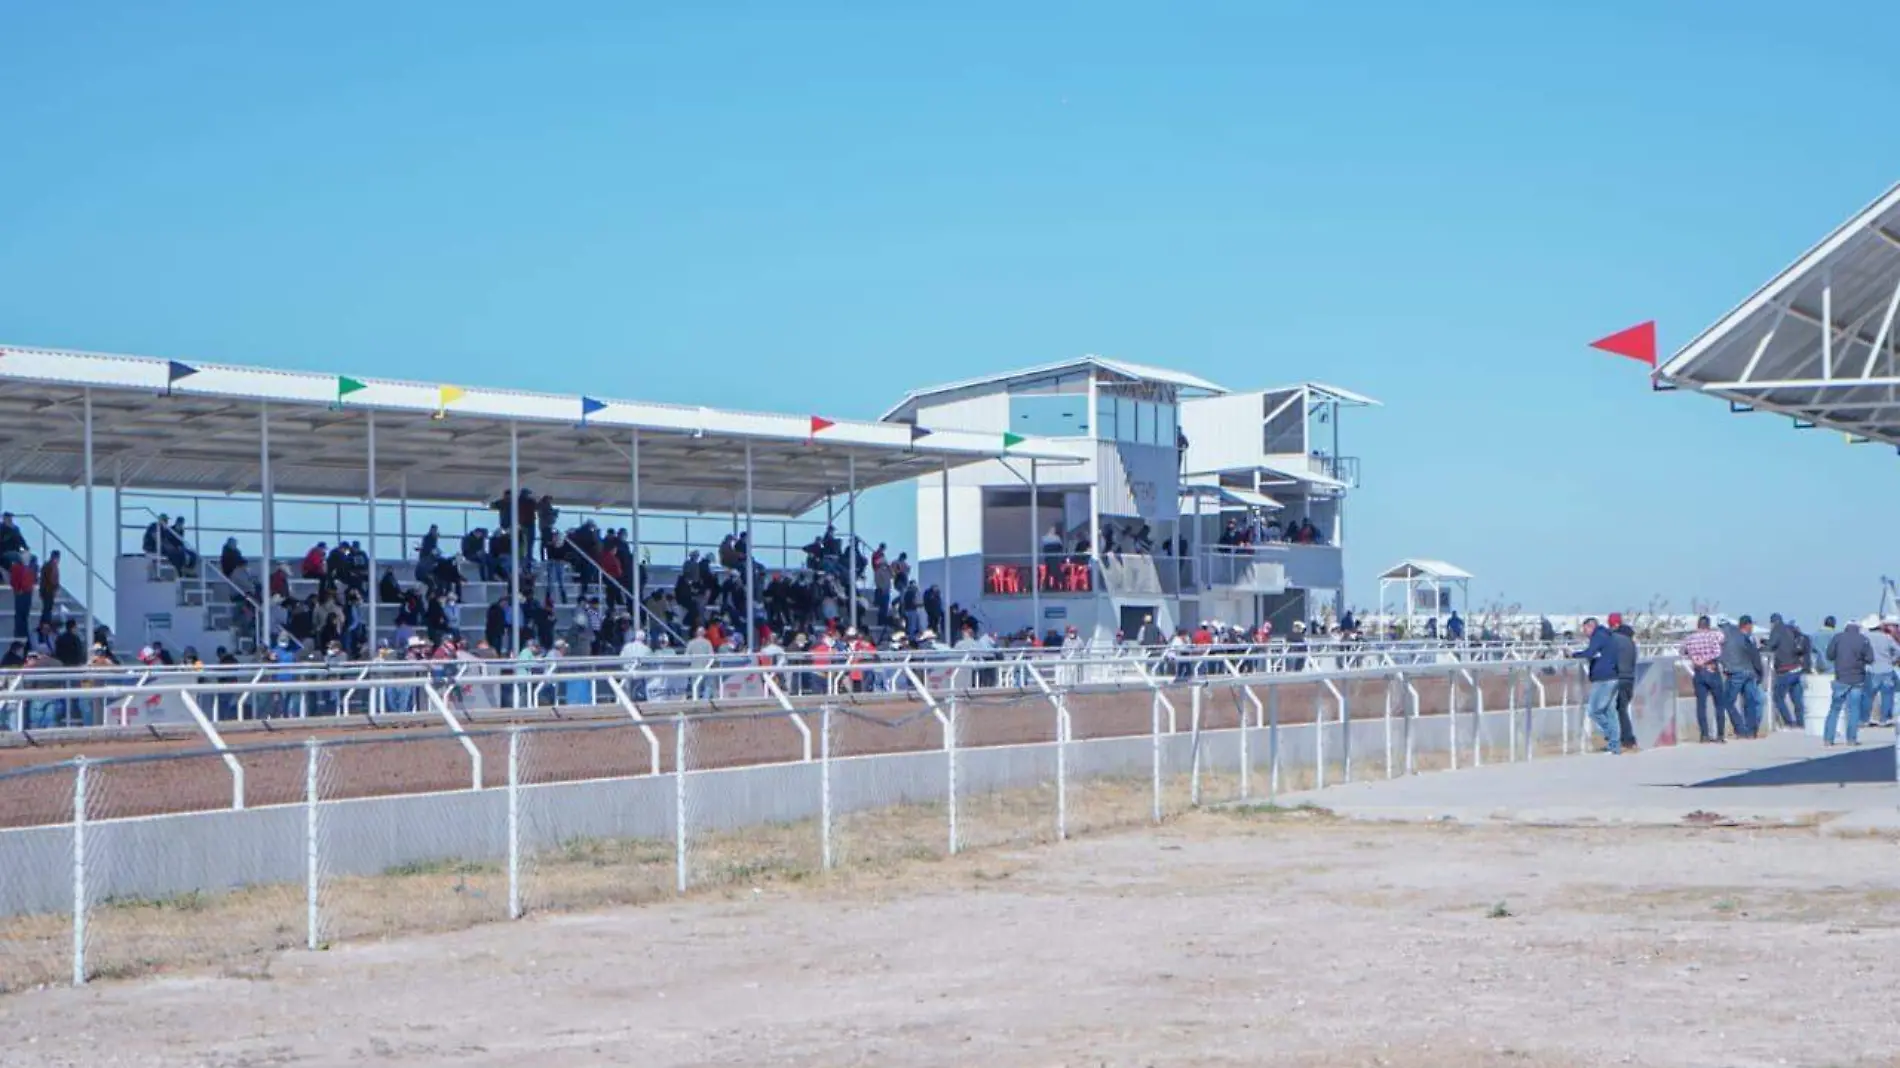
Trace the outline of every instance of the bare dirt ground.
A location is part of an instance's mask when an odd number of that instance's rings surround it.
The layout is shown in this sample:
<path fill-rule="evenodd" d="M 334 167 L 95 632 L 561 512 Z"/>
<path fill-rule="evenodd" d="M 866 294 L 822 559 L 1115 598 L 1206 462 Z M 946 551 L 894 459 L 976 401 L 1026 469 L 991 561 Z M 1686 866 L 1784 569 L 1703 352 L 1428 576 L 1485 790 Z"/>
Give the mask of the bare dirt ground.
<path fill-rule="evenodd" d="M 324 953 L 280 952 L 260 965 L 0 998 L 0 1066 L 526 1065 L 1257 1065 L 1334 1066 L 1889 1065 L 1900 1046 L 1891 963 L 1900 952 L 1900 901 L 1894 841 L 1825 839 L 1808 830 L 1475 828 L 1351 824 L 1314 813 L 1271 811 L 1189 813 L 1160 830 L 1134 830 L 1055 846 L 909 860 L 812 878 L 739 880 L 687 899 L 591 913 L 553 913 L 446 934 L 347 944 Z"/>

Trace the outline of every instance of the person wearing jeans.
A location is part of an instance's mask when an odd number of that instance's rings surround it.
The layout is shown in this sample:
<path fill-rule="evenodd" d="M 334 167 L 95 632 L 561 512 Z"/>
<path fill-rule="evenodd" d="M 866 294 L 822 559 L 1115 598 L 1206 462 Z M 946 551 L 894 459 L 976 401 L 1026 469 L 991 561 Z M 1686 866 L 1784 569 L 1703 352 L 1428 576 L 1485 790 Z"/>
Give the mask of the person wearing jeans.
<path fill-rule="evenodd" d="M 1880 712 L 1876 721 L 1881 725 L 1892 725 L 1894 718 L 1894 702 L 1897 682 L 1896 663 L 1900 661 L 1900 642 L 1894 638 L 1895 623 L 1890 620 L 1874 620 L 1875 625 L 1867 630 L 1867 635 L 1873 655 L 1864 694 L 1862 722 L 1865 726 L 1872 714 L 1876 697 L 1880 702 Z"/>
<path fill-rule="evenodd" d="M 1836 727 L 1845 708 L 1846 717 L 1846 738 L 1849 745 L 1857 745 L 1861 714 L 1866 692 L 1868 670 L 1875 658 L 1868 636 L 1862 633 L 1858 623 L 1851 621 L 1831 640 L 1826 656 L 1834 663 L 1835 673 L 1829 710 L 1824 729 L 1824 745 L 1835 745 Z"/>
<path fill-rule="evenodd" d="M 1763 669 L 1761 653 L 1755 642 L 1753 620 L 1744 614 L 1735 624 L 1722 626 L 1723 644 L 1718 662 L 1724 677 L 1724 699 L 1731 717 L 1736 719 L 1737 737 L 1757 737 L 1760 728 L 1763 699 L 1761 684 Z M 1737 708 L 1738 699 L 1743 703 Z"/>
<path fill-rule="evenodd" d="M 1587 673 L 1590 686 L 1586 706 L 1590 717 L 1606 740 L 1606 751 L 1615 756 L 1622 752 L 1622 737 L 1616 710 L 1618 686 L 1617 657 L 1610 629 L 1601 626 L 1594 617 L 1584 619 L 1581 629 L 1589 644 L 1584 649 L 1570 654 L 1572 658 L 1584 660 L 1588 663 Z"/>
<path fill-rule="evenodd" d="M 1835 744 L 1836 727 L 1845 708 L 1847 745 L 1858 746 L 1860 713 L 1866 694 L 1865 683 L 1857 684 L 1843 682 L 1838 672 L 1832 684 L 1832 693 L 1825 728 L 1825 745 L 1831 746 Z"/>
<path fill-rule="evenodd" d="M 1733 709 L 1724 698 L 1722 677 L 1717 663 L 1722 647 L 1722 634 L 1712 627 L 1709 616 L 1698 617 L 1696 629 L 1681 643 L 1681 656 L 1691 664 L 1699 738 L 1704 743 L 1725 741 L 1724 719 Z M 1712 734 L 1708 714 L 1712 710 L 1714 714 L 1714 729 Z M 1738 719 L 1734 728 L 1740 734 L 1740 724 Z"/>

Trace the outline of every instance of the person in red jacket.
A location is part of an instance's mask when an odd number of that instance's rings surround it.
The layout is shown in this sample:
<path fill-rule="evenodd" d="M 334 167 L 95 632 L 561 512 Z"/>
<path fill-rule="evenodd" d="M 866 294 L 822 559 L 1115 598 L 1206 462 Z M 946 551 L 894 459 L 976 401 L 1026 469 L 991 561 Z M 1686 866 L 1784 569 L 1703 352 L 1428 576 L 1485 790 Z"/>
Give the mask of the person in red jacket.
<path fill-rule="evenodd" d="M 38 582 L 31 555 L 16 556 L 9 570 L 9 585 L 14 597 L 15 619 L 14 638 L 23 640 L 27 637 L 30 612 Z"/>

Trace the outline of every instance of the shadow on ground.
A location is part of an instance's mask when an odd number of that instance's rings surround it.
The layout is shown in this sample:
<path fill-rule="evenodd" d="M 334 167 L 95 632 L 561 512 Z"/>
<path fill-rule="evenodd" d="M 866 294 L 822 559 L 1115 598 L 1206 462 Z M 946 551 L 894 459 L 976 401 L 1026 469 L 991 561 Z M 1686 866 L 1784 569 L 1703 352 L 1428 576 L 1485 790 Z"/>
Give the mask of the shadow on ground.
<path fill-rule="evenodd" d="M 1692 784 L 1691 788 L 1723 788 L 1822 785 L 1828 784 L 1891 783 L 1895 782 L 1895 757 L 1892 749 L 1884 744 L 1850 749 L 1826 756 L 1752 770 Z"/>

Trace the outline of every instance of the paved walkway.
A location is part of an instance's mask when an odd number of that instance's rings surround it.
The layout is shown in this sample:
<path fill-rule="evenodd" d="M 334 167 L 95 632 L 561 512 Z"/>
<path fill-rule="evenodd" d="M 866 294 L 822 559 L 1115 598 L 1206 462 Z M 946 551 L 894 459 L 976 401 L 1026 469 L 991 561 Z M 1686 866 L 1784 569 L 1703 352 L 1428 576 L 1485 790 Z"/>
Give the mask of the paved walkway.
<path fill-rule="evenodd" d="M 1280 804 L 1311 803 L 1352 818 L 1394 820 L 1455 820 L 1464 822 L 1587 823 L 1677 825 L 1685 822 L 1820 823 L 1833 832 L 1900 832 L 1900 787 L 1895 784 L 1896 751 L 1891 730 L 1868 730 L 1858 748 L 1824 748 L 1819 740 L 1790 730 L 1756 741 L 1731 741 L 1724 745 L 1688 744 L 1614 757 L 1602 754 L 1555 758 L 1339 786 L 1281 796 Z"/>

